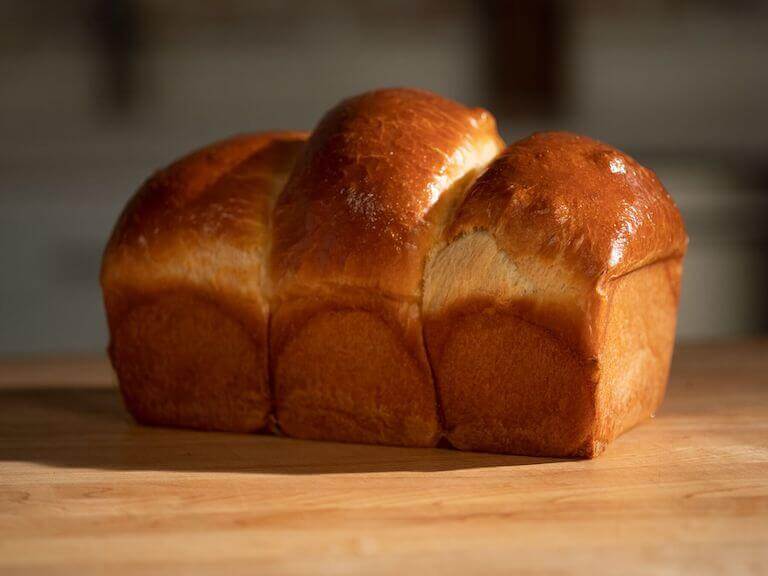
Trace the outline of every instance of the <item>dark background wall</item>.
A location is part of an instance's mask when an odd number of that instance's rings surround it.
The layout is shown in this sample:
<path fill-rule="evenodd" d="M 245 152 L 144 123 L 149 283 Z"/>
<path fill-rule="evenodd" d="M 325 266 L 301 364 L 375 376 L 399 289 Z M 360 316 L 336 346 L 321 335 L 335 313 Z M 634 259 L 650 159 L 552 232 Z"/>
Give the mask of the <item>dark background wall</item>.
<path fill-rule="evenodd" d="M 374 87 L 404 85 L 423 87 L 494 112 L 507 142 L 539 129 L 570 129 L 600 138 L 632 154 L 657 171 L 683 210 L 692 240 L 686 267 L 679 331 L 681 338 L 716 338 L 765 332 L 768 328 L 768 161 L 768 6 L 765 2 L 665 1 L 510 2 L 441 0 L 304 2 L 300 1 L 76 1 L 5 0 L 0 6 L 0 304 L 0 354 L 102 350 L 106 337 L 97 278 L 101 251 L 113 223 L 127 198 L 151 171 L 192 148 L 237 132 L 274 128 L 310 129 L 323 111 L 343 97 Z"/>

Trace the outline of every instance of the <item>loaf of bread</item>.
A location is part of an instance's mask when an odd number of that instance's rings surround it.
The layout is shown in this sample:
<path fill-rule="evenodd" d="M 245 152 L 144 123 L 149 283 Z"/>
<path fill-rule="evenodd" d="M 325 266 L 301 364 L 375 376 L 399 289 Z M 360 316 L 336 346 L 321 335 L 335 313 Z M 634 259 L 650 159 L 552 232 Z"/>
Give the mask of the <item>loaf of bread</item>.
<path fill-rule="evenodd" d="M 505 148 L 491 115 L 423 91 L 389 88 L 345 100 L 326 114 L 309 138 L 300 133 L 273 133 L 235 138 L 194 153 L 152 177 L 125 208 L 106 249 L 101 277 L 111 337 L 109 350 L 128 409 L 140 423 L 232 431 L 276 430 L 291 437 L 412 446 L 434 446 L 443 438 L 458 449 L 534 455 L 594 457 L 617 435 L 655 412 L 663 397 L 672 353 L 682 261 L 688 241 L 679 212 L 654 174 L 617 150 L 590 139 L 566 133 L 539 133 Z"/>

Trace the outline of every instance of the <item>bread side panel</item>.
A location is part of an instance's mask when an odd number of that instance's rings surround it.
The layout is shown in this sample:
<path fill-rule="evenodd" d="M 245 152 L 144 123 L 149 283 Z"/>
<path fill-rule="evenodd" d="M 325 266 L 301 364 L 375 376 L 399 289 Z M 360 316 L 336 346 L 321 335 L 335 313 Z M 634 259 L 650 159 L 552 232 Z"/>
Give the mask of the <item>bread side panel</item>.
<path fill-rule="evenodd" d="M 459 208 L 449 235 L 453 238 L 480 228 L 490 230 L 505 251 L 552 261 L 562 260 L 581 275 L 595 282 L 605 277 L 616 277 L 660 259 L 684 255 L 687 242 L 683 221 L 675 204 L 654 173 L 623 153 L 605 144 L 579 135 L 562 132 L 538 133 L 510 145 L 489 167 L 470 190 Z"/>
<path fill-rule="evenodd" d="M 599 323 L 603 300 L 592 285 L 569 269 L 566 262 L 503 251 L 490 231 L 476 230 L 461 236 L 431 256 L 426 268 L 423 306 L 425 339 L 441 402 L 448 440 L 461 449 L 557 456 L 590 456 L 595 420 L 595 393 L 597 382 L 596 348 L 600 337 L 594 327 Z"/>
<path fill-rule="evenodd" d="M 591 456 L 591 441 L 594 431 L 594 398 L 597 381 L 596 363 L 572 348 L 553 332 L 526 319 L 525 309 L 486 300 L 464 301 L 464 303 L 426 320 L 425 336 L 442 404 L 448 441 L 460 449 L 543 456 Z"/>
<path fill-rule="evenodd" d="M 682 271 L 682 259 L 677 258 L 657 262 L 607 283 L 608 303 L 603 347 L 600 356 L 600 382 L 597 401 L 599 426 L 598 441 L 607 443 L 626 430 L 655 413 L 664 397 L 673 349 Z"/>
<path fill-rule="evenodd" d="M 258 430 L 265 426 L 270 409 L 267 362 L 267 321 L 257 313 L 243 312 L 219 299 L 211 299 L 208 294 L 180 288 L 160 294 L 147 294 L 135 302 L 113 327 L 111 332 L 110 357 L 115 368 L 127 408 L 139 422 L 147 424 L 242 432 Z"/>
<path fill-rule="evenodd" d="M 331 298 L 321 295 L 292 299 L 273 310 L 270 333 L 270 364 L 277 421 L 286 435 L 305 438 L 417 446 L 434 446 L 441 433 L 434 389 L 422 339 L 421 325 L 417 306 L 363 292 L 350 292 L 340 287 Z"/>

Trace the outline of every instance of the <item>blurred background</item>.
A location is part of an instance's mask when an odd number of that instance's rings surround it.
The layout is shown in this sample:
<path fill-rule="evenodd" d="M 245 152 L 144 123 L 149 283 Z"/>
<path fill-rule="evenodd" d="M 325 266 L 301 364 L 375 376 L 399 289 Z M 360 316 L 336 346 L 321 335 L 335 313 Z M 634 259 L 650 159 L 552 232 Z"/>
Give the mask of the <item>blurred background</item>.
<path fill-rule="evenodd" d="M 107 334 L 98 285 L 99 259 L 110 230 L 126 200 L 150 172 L 191 149 L 238 132 L 273 128 L 310 129 L 327 108 L 345 96 L 376 87 L 403 85 L 419 87 L 492 110 L 508 143 L 535 130 L 558 128 L 576 131 L 607 141 L 655 169 L 683 211 L 691 238 L 684 279 L 679 335 L 684 340 L 745 336 L 768 332 L 768 3 L 757 1 L 525 1 L 397 0 L 393 1 L 97 0 L 2 0 L 0 8 L 0 355 L 102 351 Z"/>

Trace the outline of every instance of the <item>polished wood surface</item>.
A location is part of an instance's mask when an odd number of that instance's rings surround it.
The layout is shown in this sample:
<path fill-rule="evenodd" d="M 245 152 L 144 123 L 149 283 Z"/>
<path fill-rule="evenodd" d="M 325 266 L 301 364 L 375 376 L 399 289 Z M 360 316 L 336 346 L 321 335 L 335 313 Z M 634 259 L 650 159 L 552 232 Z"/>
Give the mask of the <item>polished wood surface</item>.
<path fill-rule="evenodd" d="M 681 347 L 676 354 L 668 398 L 656 419 L 625 434 L 595 461 L 572 461 L 462 453 L 450 450 L 404 449 L 296 441 L 280 438 L 144 428 L 133 424 L 124 411 L 105 360 L 0 361 L 0 574 L 30 573 L 269 574 L 397 574 L 430 570 L 443 574 L 575 573 L 658 574 L 768 574 L 768 341 Z"/>

